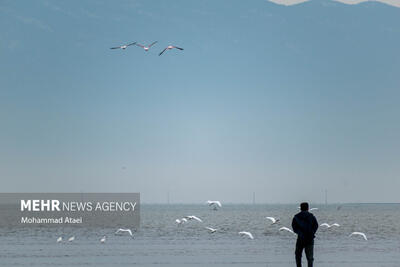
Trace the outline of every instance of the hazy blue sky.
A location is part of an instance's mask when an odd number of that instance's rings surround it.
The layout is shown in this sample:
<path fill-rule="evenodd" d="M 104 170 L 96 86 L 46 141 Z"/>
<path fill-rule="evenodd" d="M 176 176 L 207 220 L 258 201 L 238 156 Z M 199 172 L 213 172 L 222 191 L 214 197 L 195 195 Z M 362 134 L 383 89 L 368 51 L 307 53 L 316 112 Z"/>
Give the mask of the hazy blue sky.
<path fill-rule="evenodd" d="M 324 201 L 324 190 L 328 189 L 330 202 L 399 202 L 400 116 L 400 9 L 379 3 L 367 3 L 351 6 L 329 1 L 314 1 L 287 7 L 264 1 L 71 1 L 4 1 L 0 1 L 0 166 L 1 192 L 80 192 L 140 192 L 144 202 L 165 202 L 169 190 L 172 202 L 202 202 L 208 199 L 218 199 L 225 202 L 250 202 L 255 191 L 259 202 L 296 202 L 304 200 L 319 202 Z M 130 47 L 124 51 L 108 48 L 132 41 L 150 43 L 157 40 L 157 44 L 147 53 L 138 47 Z M 168 43 L 183 47 L 184 51 L 172 50 L 159 57 L 159 53 Z"/>
<path fill-rule="evenodd" d="M 380 2 L 391 5 L 395 6 L 400 7 L 400 1 L 398 0 L 332 0 L 335 1 L 348 4 L 357 4 L 365 2 Z M 302 3 L 310 0 L 268 0 L 270 1 L 278 4 L 287 5 L 292 5 Z"/>

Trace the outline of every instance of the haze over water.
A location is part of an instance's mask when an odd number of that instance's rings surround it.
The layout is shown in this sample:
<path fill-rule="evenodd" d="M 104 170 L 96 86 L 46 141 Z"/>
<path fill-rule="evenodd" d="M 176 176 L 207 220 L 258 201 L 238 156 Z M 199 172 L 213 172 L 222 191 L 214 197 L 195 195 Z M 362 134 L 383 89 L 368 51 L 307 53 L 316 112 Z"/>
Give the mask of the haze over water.
<path fill-rule="evenodd" d="M 218 211 L 210 210 L 207 205 L 142 205 L 141 216 L 142 220 L 141 227 L 134 234 L 135 238 L 114 235 L 115 229 L 105 229 L 43 228 L 19 230 L 15 229 L 0 229 L 0 266 L 7 266 L 152 266 L 294 266 L 294 252 L 295 236 L 285 232 L 277 232 L 280 226 L 290 226 L 292 217 L 297 211 L 297 205 L 259 205 L 225 205 Z M 327 230 L 319 228 L 315 242 L 315 266 L 328 267 L 334 266 L 357 267 L 398 267 L 400 263 L 400 224 L 400 204 L 344 204 L 338 209 L 338 205 L 318 206 L 319 210 L 313 212 L 320 223 L 339 223 L 342 227 Z M 202 219 L 203 223 L 193 221 L 177 227 L 174 220 L 187 215 L 196 215 Z M 358 238 L 349 238 L 348 235 L 355 230 L 367 233 L 368 241 Z M 73 243 L 56 244 L 56 239 L 61 235 L 66 239 L 74 234 L 76 238 Z M 255 240 L 243 238 L 238 235 L 238 231 L 249 231 L 254 234 Z M 267 216 L 279 217 L 282 221 L 275 226 L 263 218 Z M 206 225 L 220 230 L 212 235 L 204 228 Z M 104 235 L 108 236 L 105 244 L 100 244 L 99 240 Z"/>

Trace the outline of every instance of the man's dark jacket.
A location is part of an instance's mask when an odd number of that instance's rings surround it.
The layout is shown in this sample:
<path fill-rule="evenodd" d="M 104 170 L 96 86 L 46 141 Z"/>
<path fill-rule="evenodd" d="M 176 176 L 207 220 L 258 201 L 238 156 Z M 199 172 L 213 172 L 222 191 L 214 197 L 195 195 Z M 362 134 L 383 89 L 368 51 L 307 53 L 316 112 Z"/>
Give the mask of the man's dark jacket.
<path fill-rule="evenodd" d="M 307 211 L 302 211 L 300 212 L 294 216 L 292 223 L 292 227 L 294 232 L 298 235 L 298 239 L 305 242 L 306 243 L 312 242 L 315 236 L 315 234 L 318 228 L 318 223 L 315 217 L 312 213 L 310 213 Z"/>

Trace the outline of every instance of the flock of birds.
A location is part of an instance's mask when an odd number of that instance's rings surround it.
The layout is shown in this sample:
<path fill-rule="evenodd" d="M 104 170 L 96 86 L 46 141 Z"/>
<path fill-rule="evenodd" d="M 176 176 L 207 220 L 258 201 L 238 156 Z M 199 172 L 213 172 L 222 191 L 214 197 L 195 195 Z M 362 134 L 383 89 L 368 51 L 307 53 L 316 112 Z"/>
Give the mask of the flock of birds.
<path fill-rule="evenodd" d="M 127 233 L 128 234 L 133 238 L 134 237 L 131 229 L 127 229 L 119 228 L 115 233 L 116 235 L 121 234 Z M 104 236 L 100 239 L 100 243 L 103 244 L 106 242 L 107 237 L 105 236 Z M 75 236 L 72 236 L 67 239 L 67 242 L 73 242 L 75 240 Z M 62 236 L 61 236 L 56 239 L 57 243 L 62 243 L 63 241 L 63 240 Z"/>
<path fill-rule="evenodd" d="M 142 48 L 147 52 L 151 47 L 157 43 L 157 41 L 154 41 L 154 42 L 148 45 L 145 45 L 139 44 L 136 42 L 134 42 L 118 46 L 114 47 L 109 48 L 111 49 L 120 49 L 124 50 L 130 46 L 135 45 Z M 173 49 L 184 50 L 183 48 L 173 45 L 169 45 L 163 49 L 159 54 L 160 57 L 165 51 Z"/>
<path fill-rule="evenodd" d="M 175 221 L 177 225 L 180 225 L 188 222 L 191 220 L 195 220 L 199 222 L 203 222 L 199 217 L 192 215 L 188 216 L 186 216 L 180 219 L 176 219 Z M 216 200 L 208 200 L 207 203 L 210 206 L 215 210 L 222 207 L 221 202 Z M 247 231 L 241 231 L 237 233 L 241 236 L 248 237 L 246 238 L 254 239 L 254 237 L 252 233 Z M 365 240 L 367 241 L 368 239 L 365 233 L 359 232 L 352 232 L 349 236 L 349 237 L 356 236 L 360 236 Z M 323 223 L 319 226 L 328 229 L 332 227 L 340 227 L 340 224 L 336 223 L 331 224 L 325 223 Z M 265 217 L 265 219 L 270 221 L 272 225 L 277 224 L 280 220 L 279 218 L 271 217 Z M 285 231 L 294 234 L 293 230 L 285 226 L 283 226 L 279 228 L 279 232 Z M 214 233 L 218 231 L 218 229 L 210 227 L 205 227 L 210 233 Z M 308 211 L 318 210 L 318 208 L 312 208 Z"/>
<path fill-rule="evenodd" d="M 191 220 L 195 220 L 199 222 L 203 222 L 199 217 L 192 215 L 188 216 L 186 216 L 182 218 L 178 219 L 175 220 L 176 224 L 179 225 L 185 224 Z M 215 210 L 222 207 L 221 202 L 219 201 L 207 200 L 207 204 Z M 248 231 L 241 231 L 237 233 L 241 236 L 248 237 L 246 238 L 254 239 L 254 237 L 252 233 Z M 349 237 L 356 236 L 361 236 L 364 240 L 368 241 L 366 234 L 361 232 L 352 232 L 349 236 Z M 334 227 L 339 227 L 341 226 L 337 223 L 330 224 L 326 223 L 322 223 L 319 227 L 324 227 L 327 229 Z M 270 221 L 272 225 L 276 224 L 281 220 L 278 218 L 273 217 L 267 216 L 269 217 L 265 217 L 265 219 Z M 284 231 L 288 232 L 292 234 L 295 234 L 292 229 L 291 229 L 287 227 L 283 226 L 279 228 L 279 232 Z M 214 233 L 218 231 L 218 229 L 210 227 L 205 227 L 210 233 Z M 318 210 L 318 208 L 310 208 L 309 211 Z"/>
<path fill-rule="evenodd" d="M 175 220 L 176 225 L 182 225 L 187 223 L 190 221 L 196 221 L 201 223 L 204 221 L 197 216 L 193 215 L 189 215 Z M 221 201 L 212 200 L 208 200 L 206 203 L 215 210 L 217 210 L 222 207 Z M 128 234 L 130 237 L 135 238 L 131 229 L 126 229 L 120 228 L 114 233 L 117 235 L 121 235 Z M 237 233 L 240 234 L 239 235 L 253 240 L 254 238 L 253 234 L 248 231 L 241 231 Z M 352 232 L 348 237 L 357 236 L 361 236 L 365 241 L 369 240 L 364 232 Z M 323 223 L 319 226 L 328 229 L 336 227 L 340 227 L 340 224 L 336 223 L 329 224 L 327 223 Z M 264 218 L 270 221 L 272 226 L 280 222 L 281 219 L 269 216 Z M 290 233 L 295 234 L 292 229 L 287 227 L 283 226 L 279 228 L 279 232 L 285 231 Z M 204 228 L 210 232 L 211 234 L 215 233 L 219 230 L 208 226 Z M 75 240 L 75 236 L 72 236 L 67 239 L 67 242 L 72 242 Z M 106 236 L 104 236 L 99 240 L 102 244 L 106 242 Z M 61 236 L 57 238 L 57 243 L 63 242 L 63 238 Z M 310 208 L 309 211 L 318 210 L 318 208 Z"/>

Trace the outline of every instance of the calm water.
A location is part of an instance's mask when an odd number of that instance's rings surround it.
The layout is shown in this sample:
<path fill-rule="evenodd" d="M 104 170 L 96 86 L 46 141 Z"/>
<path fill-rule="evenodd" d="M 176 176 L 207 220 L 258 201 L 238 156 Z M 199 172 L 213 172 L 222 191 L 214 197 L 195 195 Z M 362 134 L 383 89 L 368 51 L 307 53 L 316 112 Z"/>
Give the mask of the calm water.
<path fill-rule="evenodd" d="M 141 205 L 141 227 L 135 234 L 134 240 L 127 236 L 114 236 L 115 229 L 80 229 L 68 228 L 58 229 L 54 228 L 28 229 L 0 229 L 0 266 L 6 266 L 177 266 L 294 266 L 294 253 L 295 236 L 289 233 L 278 232 L 280 226 L 290 226 L 292 216 L 297 212 L 297 205 L 225 205 L 218 211 L 211 210 L 205 205 Z M 339 210 L 337 205 L 317 206 L 319 210 L 313 211 L 320 224 L 324 222 L 341 224 L 340 228 L 327 230 L 319 228 L 315 244 L 315 266 L 400 266 L 400 204 L 363 204 L 361 205 L 342 205 Z M 174 220 L 187 215 L 195 215 L 203 219 L 203 223 L 193 221 L 178 227 Z M 369 240 L 347 237 L 353 231 L 361 231 L 366 233 Z M 61 234 L 65 239 L 73 235 L 77 237 L 74 242 L 57 244 L 56 240 Z M 255 240 L 243 238 L 238 235 L 238 231 L 249 231 L 254 234 Z M 280 217 L 281 221 L 276 225 L 270 225 L 270 221 L 264 220 L 266 216 Z M 204 229 L 206 225 L 220 230 L 212 235 Z M 101 245 L 99 241 L 103 235 L 107 235 L 107 242 Z"/>

